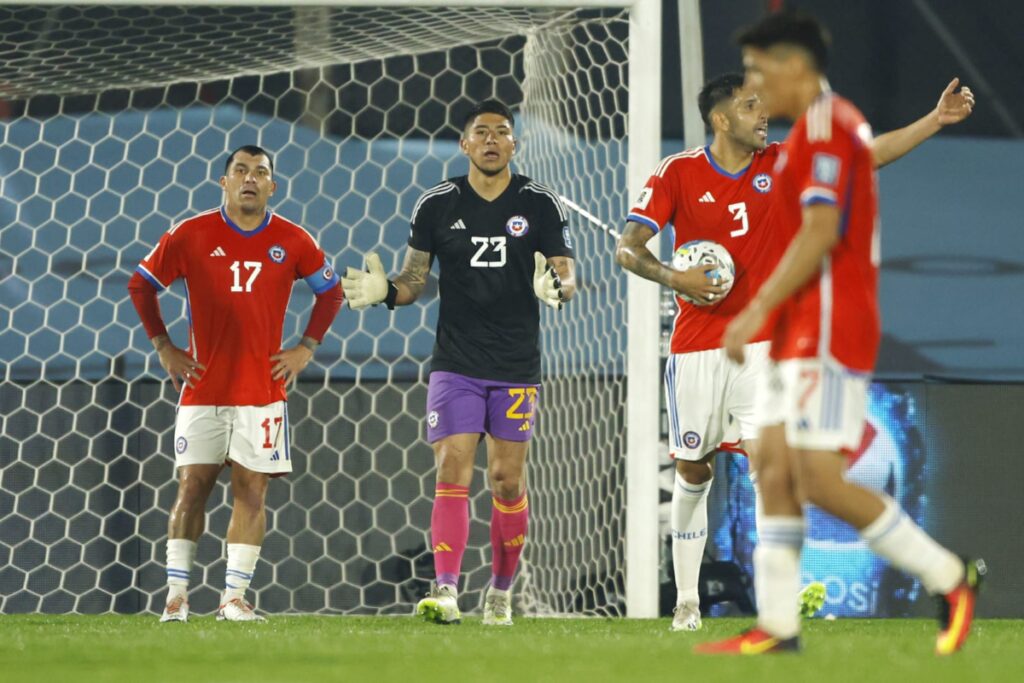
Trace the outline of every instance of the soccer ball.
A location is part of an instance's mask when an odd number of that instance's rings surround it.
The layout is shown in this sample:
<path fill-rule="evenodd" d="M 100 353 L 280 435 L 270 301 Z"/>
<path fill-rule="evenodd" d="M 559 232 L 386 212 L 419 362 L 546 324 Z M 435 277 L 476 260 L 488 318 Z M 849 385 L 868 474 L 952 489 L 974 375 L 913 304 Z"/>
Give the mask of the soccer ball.
<path fill-rule="evenodd" d="M 683 294 L 678 294 L 682 299 L 696 306 L 705 306 L 720 302 L 727 296 L 733 285 L 735 277 L 735 268 L 733 260 L 726 248 L 719 243 L 707 240 L 695 240 L 683 244 L 674 252 L 672 260 L 672 268 L 681 271 L 703 265 L 712 265 L 717 266 L 716 270 L 708 272 L 708 276 L 714 283 L 725 287 L 725 292 L 713 302 L 697 300 Z"/>

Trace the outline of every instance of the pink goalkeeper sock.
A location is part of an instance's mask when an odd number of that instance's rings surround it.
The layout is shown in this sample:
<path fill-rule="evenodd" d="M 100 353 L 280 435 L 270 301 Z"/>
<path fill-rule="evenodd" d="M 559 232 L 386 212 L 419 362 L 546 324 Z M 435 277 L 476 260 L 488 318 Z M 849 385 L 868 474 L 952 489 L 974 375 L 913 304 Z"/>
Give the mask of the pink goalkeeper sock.
<path fill-rule="evenodd" d="M 492 560 L 492 586 L 498 590 L 510 590 L 519 560 L 524 547 L 528 524 L 528 503 L 527 496 L 525 492 L 514 500 L 505 500 L 494 496 L 491 523 Z"/>
<path fill-rule="evenodd" d="M 461 569 L 461 562 L 468 541 L 469 527 L 468 487 L 438 482 L 436 487 L 431 520 L 431 536 L 433 549 L 436 580 L 439 586 L 447 585 L 457 588 Z"/>

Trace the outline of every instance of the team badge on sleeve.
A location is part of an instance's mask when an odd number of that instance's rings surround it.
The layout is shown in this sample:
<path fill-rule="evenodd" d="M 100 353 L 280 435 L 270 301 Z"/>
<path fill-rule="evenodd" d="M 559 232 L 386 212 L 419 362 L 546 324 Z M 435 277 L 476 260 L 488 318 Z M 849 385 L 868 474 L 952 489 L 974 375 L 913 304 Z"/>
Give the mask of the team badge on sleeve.
<path fill-rule="evenodd" d="M 840 168 L 840 160 L 834 155 L 819 152 L 814 155 L 812 163 L 813 173 L 813 180 L 817 183 L 834 186 L 838 180 Z"/>
<path fill-rule="evenodd" d="M 283 263 L 286 257 L 286 252 L 284 248 L 275 244 L 268 251 L 269 258 L 275 263 Z"/>
<path fill-rule="evenodd" d="M 772 187 L 772 181 L 771 176 L 765 173 L 762 173 L 755 176 L 752 183 L 755 190 L 756 190 L 760 193 L 768 193 Z"/>
<path fill-rule="evenodd" d="M 430 428 L 436 428 L 439 422 L 439 415 L 437 411 L 431 411 L 428 415 L 427 421 Z"/>
<path fill-rule="evenodd" d="M 506 224 L 506 231 L 510 236 L 518 238 L 526 235 L 529 229 L 529 224 L 525 217 L 518 215 L 509 218 Z"/>
<path fill-rule="evenodd" d="M 683 436 L 682 440 L 687 449 L 695 449 L 699 447 L 701 443 L 701 439 L 700 435 L 693 431 L 687 431 Z"/>
<path fill-rule="evenodd" d="M 180 436 L 176 439 L 175 446 L 176 452 L 179 454 L 183 454 L 187 448 L 187 440 L 184 436 Z"/>

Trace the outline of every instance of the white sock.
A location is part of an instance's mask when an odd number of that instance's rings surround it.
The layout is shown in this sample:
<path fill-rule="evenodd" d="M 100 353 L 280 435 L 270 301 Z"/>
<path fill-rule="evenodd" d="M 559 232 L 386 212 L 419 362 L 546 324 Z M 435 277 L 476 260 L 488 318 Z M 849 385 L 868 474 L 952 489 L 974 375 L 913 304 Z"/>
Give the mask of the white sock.
<path fill-rule="evenodd" d="M 677 589 L 677 604 L 688 603 L 699 607 L 698 580 L 707 538 L 708 526 L 707 503 L 708 495 L 713 479 L 701 484 L 690 484 L 677 472 L 675 478 L 671 507 L 672 547 L 675 581 Z"/>
<path fill-rule="evenodd" d="M 964 578 L 963 562 L 954 554 L 940 545 L 911 520 L 891 498 L 884 496 L 885 510 L 877 519 L 861 531 L 861 535 L 873 551 L 887 560 L 896 567 L 919 578 L 926 589 L 932 594 L 944 594 L 953 590 Z"/>
<path fill-rule="evenodd" d="M 804 534 L 804 519 L 800 517 L 769 516 L 765 515 L 759 530 L 759 540 L 753 555 L 758 609 L 758 626 L 775 637 L 784 639 L 798 636 L 800 629 L 798 595 L 800 588 L 800 555 Z"/>
<path fill-rule="evenodd" d="M 223 603 L 238 598 L 243 598 L 246 590 L 250 585 L 261 548 L 260 546 L 241 544 L 228 544 L 225 587 Z"/>
<path fill-rule="evenodd" d="M 759 487 L 757 473 L 754 471 L 749 471 L 748 476 L 754 491 L 755 499 L 754 503 L 755 531 L 759 532 L 764 518 L 764 509 Z"/>
<path fill-rule="evenodd" d="M 168 590 L 167 603 L 178 597 L 187 597 L 189 580 L 195 556 L 197 544 L 186 539 L 168 539 L 166 546 L 166 569 Z"/>

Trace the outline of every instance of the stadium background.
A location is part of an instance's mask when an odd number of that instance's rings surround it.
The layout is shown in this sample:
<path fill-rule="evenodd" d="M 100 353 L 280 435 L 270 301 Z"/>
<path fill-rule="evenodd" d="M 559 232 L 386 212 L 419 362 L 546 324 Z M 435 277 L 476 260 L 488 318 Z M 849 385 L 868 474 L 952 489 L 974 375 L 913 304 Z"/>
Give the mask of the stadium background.
<path fill-rule="evenodd" d="M 81 594 L 80 611 L 143 610 L 164 579 L 159 565 L 146 562 L 165 525 L 167 481 L 172 475 L 169 444 L 132 432 L 140 414 L 124 404 L 129 382 L 146 371 L 149 351 L 124 292 L 131 268 L 168 225 L 150 210 L 155 203 L 178 216 L 176 188 L 198 188 L 196 204 L 216 205 L 220 158 L 176 167 L 172 188 L 168 168 L 139 173 L 155 157 L 157 138 L 208 125 L 211 112 L 224 134 L 203 139 L 212 150 L 247 143 L 252 132 L 294 143 L 275 159 L 286 184 L 273 207 L 287 217 L 310 182 L 331 183 L 358 202 L 376 189 L 371 180 L 345 169 L 396 153 L 378 140 L 370 150 L 356 139 L 340 142 L 351 131 L 368 138 L 380 134 L 384 119 L 338 117 L 334 141 L 305 126 L 303 108 L 278 108 L 274 119 L 259 107 L 232 105 L 257 84 L 242 79 L 205 87 L 212 105 L 178 113 L 143 98 L 124 114 L 122 95 L 62 104 L 55 97 L 6 102 L 0 146 L 0 268 L 3 434 L 0 453 L 0 611 L 67 611 Z M 882 171 L 884 343 L 871 411 L 879 438 L 862 458 L 866 476 L 915 504 L 915 514 L 937 537 L 964 551 L 984 554 L 994 567 L 1019 567 L 1024 550 L 1004 532 L 1024 525 L 1024 505 L 1013 484 L 1024 481 L 1024 469 L 1009 439 L 1024 393 L 1014 382 L 1024 378 L 1024 230 L 1010 198 L 1018 194 L 1022 115 L 1020 45 L 990 28 L 1013 24 L 951 2 L 906 4 L 821 2 L 813 7 L 833 28 L 837 46 L 850 56 L 833 71 L 833 85 L 862 106 L 879 131 L 906 123 L 928 110 L 951 75 L 958 74 L 979 94 L 979 108 L 971 120 Z M 391 425 L 361 430 L 363 452 L 348 455 L 345 473 L 326 494 L 338 504 L 305 510 L 293 499 L 269 499 L 280 528 L 267 539 L 265 557 L 277 565 L 273 583 L 263 573 L 261 606 L 302 610 L 305 585 L 335 585 L 337 604 L 373 606 L 381 571 L 412 597 L 424 586 L 411 558 L 421 555 L 423 539 L 414 524 L 430 515 L 422 501 L 403 511 L 390 498 L 418 499 L 431 463 L 421 444 L 409 458 L 362 457 L 392 441 L 416 442 L 418 420 L 396 414 Z M 830 582 L 831 610 L 850 615 L 919 614 L 920 590 L 886 575 L 854 546 L 808 555 L 804 573 Z M 422 404 L 414 363 L 398 374 L 374 373 L 373 355 L 404 352 L 420 361 L 430 354 L 434 305 L 423 316 L 395 315 L 396 331 L 372 340 L 344 310 L 317 360 L 340 359 L 338 339 L 352 337 L 330 381 L 348 382 L 361 364 L 363 382 L 391 380 Z M 749 502 L 742 461 L 722 459 L 715 497 L 714 553 L 749 563 Z M 704 7 L 706 70 L 709 75 L 738 66 L 728 33 L 761 11 L 761 2 L 733 2 Z M 369 417 L 374 389 L 345 399 L 345 421 L 324 433 L 324 443 L 296 441 L 296 450 L 309 452 L 309 473 L 330 478 L 339 465 L 329 452 L 349 448 L 353 425 Z M 984 616 L 1024 616 L 1024 578 L 996 571 Z M 40 431 L 60 437 L 70 450 L 81 438 L 95 438 L 109 459 L 71 470 L 40 438 Z M 403 138 L 402 156 L 425 155 L 416 173 L 440 177 L 443 167 L 430 159 L 459 156 L 450 130 L 437 142 Z M 339 268 L 357 264 L 371 243 L 360 243 L 358 225 L 351 232 L 325 232 L 324 247 Z M 405 230 L 388 206 L 365 202 L 356 210 L 367 222 L 384 225 L 391 250 L 400 252 Z M 87 187 L 98 167 L 110 180 L 91 189 L 98 212 L 82 222 L 82 205 L 60 200 L 70 179 Z M 681 148 L 671 68 L 665 71 L 664 153 Z M 345 576 L 316 556 L 324 538 L 341 557 L 369 547 L 370 563 L 346 568 Z M 160 408 L 156 383 L 138 385 L 132 400 L 150 408 L 146 419 L 167 424 L 174 408 Z M 956 30 L 960 49 L 952 49 L 921 14 L 922 4 Z M 318 410 L 327 424 L 340 406 L 310 401 L 291 406 L 295 421 Z M 53 411 L 57 385 L 74 377 L 87 381 L 60 390 L 64 408 L 88 407 L 73 423 L 66 412 Z M 333 207 L 305 207 L 302 221 L 316 225 L 333 221 Z M 58 347 L 63 361 L 46 364 L 48 384 L 21 391 Z M 860 44 L 844 25 L 873 26 L 878 43 Z M 672 7 L 666 4 L 666 67 L 674 63 Z M 81 311 L 60 302 L 62 292 L 96 302 Z M 982 88 L 965 72 L 964 53 L 989 84 Z M 40 444 L 15 463 L 13 442 Z M 110 126 L 124 142 L 87 148 L 107 134 Z M 215 557 L 220 543 L 207 534 L 201 552 Z M 210 527 L 224 528 L 226 509 L 220 505 Z M 411 119 L 407 130 L 387 124 L 395 140 L 414 131 Z M 132 591 L 121 590 L 137 568 L 139 583 Z M 194 599 L 200 609 L 217 596 L 203 593 Z M 408 554 L 392 557 L 391 535 Z M 387 182 L 409 183 L 399 168 Z M 999 12 L 1020 12 L 1015 5 L 995 3 Z M 379 524 L 381 519 L 402 519 L 393 529 Z M 205 571 L 215 576 L 223 567 L 214 561 Z M 381 584 L 382 605 L 393 594 Z M 180 320 L 171 335 L 184 338 Z M 397 200 L 411 206 L 415 192 Z M 899 25 L 898 37 L 883 29 Z M 300 293 L 295 310 L 306 310 Z"/>

